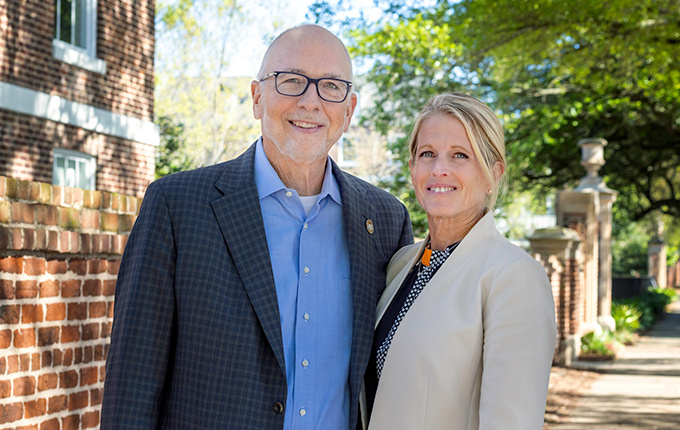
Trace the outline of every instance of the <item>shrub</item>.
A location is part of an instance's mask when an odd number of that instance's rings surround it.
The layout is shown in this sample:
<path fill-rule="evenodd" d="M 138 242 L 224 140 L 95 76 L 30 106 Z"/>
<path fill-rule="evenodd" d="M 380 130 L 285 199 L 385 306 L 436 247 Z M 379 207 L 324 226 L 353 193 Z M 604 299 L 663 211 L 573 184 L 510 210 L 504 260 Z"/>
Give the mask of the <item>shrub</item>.
<path fill-rule="evenodd" d="M 581 338 L 581 355 L 607 357 L 612 357 L 616 355 L 616 353 L 622 346 L 614 337 L 610 331 L 605 331 L 600 333 L 592 332 L 588 333 Z"/>

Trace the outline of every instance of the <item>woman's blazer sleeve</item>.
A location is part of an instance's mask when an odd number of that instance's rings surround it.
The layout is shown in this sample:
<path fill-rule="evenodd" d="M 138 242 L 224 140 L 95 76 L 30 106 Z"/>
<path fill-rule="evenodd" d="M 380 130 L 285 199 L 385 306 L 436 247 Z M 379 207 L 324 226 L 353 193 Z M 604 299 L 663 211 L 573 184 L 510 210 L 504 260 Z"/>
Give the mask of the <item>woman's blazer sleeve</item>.
<path fill-rule="evenodd" d="M 486 297 L 482 304 L 484 334 L 483 349 L 483 368 L 480 404 L 479 429 L 542 429 L 551 364 L 556 343 L 556 328 L 554 304 L 550 283 L 542 266 L 530 258 L 523 258 L 512 261 L 481 281 Z"/>

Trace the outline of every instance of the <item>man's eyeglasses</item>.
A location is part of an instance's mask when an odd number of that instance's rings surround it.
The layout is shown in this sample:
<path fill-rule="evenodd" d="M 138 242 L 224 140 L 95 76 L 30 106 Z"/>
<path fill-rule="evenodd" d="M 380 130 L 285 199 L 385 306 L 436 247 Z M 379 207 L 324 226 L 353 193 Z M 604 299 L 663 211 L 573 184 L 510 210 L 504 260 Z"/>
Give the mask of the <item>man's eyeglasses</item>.
<path fill-rule="evenodd" d="M 278 93 L 285 96 L 297 97 L 305 93 L 311 83 L 316 85 L 317 92 L 320 98 L 325 101 L 335 103 L 340 103 L 345 100 L 352 86 L 352 82 L 339 79 L 331 78 L 312 79 L 302 74 L 291 72 L 275 71 L 263 77 L 260 81 L 261 82 L 271 77 L 275 77 L 275 87 Z"/>

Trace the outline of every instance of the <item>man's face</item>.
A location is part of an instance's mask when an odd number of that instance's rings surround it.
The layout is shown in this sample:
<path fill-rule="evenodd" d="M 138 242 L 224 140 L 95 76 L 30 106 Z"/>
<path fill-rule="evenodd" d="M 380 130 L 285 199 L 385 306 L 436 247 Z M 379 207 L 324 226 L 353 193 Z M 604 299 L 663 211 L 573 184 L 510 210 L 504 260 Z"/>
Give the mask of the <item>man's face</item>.
<path fill-rule="evenodd" d="M 343 132 L 347 131 L 357 100 L 356 94 L 351 93 L 342 103 L 332 103 L 320 99 L 315 84 L 310 84 L 305 93 L 297 97 L 285 96 L 276 92 L 274 76 L 262 81 L 253 81 L 251 85 L 254 115 L 261 123 L 264 149 L 273 164 L 277 161 L 290 164 L 308 164 L 325 159 L 332 145 L 339 140 Z M 270 50 L 263 63 L 260 77 L 276 71 L 289 71 L 303 74 L 310 78 L 335 78 L 351 81 L 351 64 L 346 52 L 340 41 L 322 29 L 307 26 L 295 29 L 282 36 Z"/>

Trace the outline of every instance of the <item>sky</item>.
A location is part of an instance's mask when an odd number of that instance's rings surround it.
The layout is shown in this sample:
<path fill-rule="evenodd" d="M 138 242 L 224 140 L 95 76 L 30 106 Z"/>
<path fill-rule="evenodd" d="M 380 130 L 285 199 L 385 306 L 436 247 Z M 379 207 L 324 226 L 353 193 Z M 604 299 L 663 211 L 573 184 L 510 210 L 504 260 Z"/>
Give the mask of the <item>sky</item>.
<path fill-rule="evenodd" d="M 309 22 L 306 17 L 309 7 L 315 0 L 263 0 L 262 3 L 268 3 L 272 7 L 264 7 L 258 2 L 246 2 L 253 16 L 259 17 L 256 23 L 250 26 L 250 31 L 241 37 L 240 42 L 232 49 L 233 57 L 230 62 L 226 74 L 230 76 L 255 76 L 259 69 L 262 58 L 271 39 L 283 30 L 298 24 Z M 353 10 L 367 12 L 376 11 L 372 0 L 350 0 Z"/>

